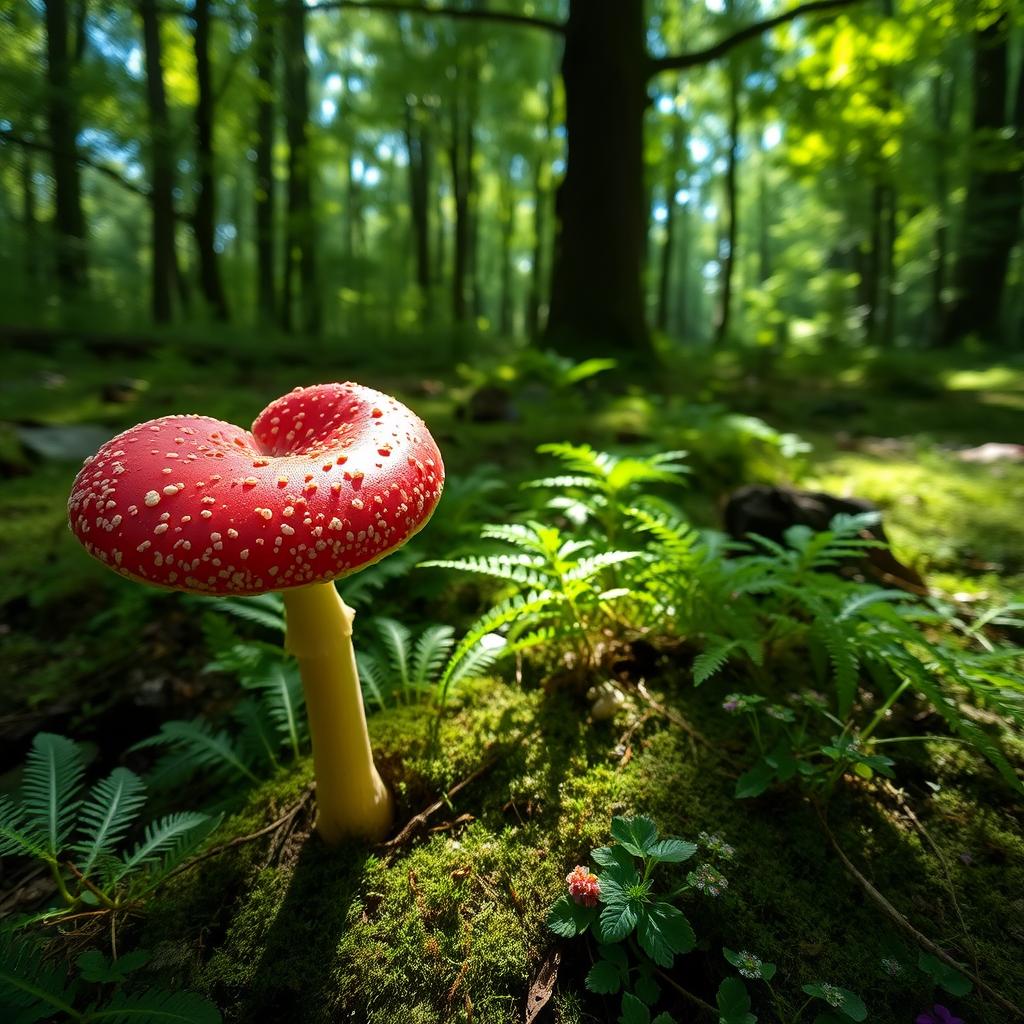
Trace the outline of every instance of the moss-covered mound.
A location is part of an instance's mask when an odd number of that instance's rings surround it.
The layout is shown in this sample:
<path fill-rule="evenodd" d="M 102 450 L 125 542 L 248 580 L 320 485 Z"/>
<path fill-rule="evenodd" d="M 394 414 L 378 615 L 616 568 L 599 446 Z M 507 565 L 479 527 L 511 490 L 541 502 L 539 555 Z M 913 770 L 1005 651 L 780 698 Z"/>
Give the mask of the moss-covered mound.
<path fill-rule="evenodd" d="M 379 760 L 408 818 L 464 779 L 472 779 L 394 847 L 326 849 L 310 830 L 308 800 L 286 826 L 212 856 L 181 876 L 146 917 L 140 938 L 174 983 L 201 988 L 222 1007 L 227 1021 L 521 1022 L 527 993 L 541 963 L 561 942 L 544 925 L 567 871 L 606 840 L 613 813 L 647 813 L 666 832 L 695 837 L 702 831 L 718 834 L 736 849 L 726 892 L 719 899 L 693 898 L 685 907 L 699 938 L 698 950 L 676 961 L 672 979 L 710 1003 L 728 969 L 720 947 L 751 950 L 779 964 L 776 988 L 794 1005 L 804 983 L 823 979 L 860 993 L 874 1021 L 909 1021 L 938 995 L 971 1021 L 1002 1021 L 1006 1013 L 973 996 L 957 1001 L 936 991 L 912 961 L 895 978 L 883 964 L 883 937 L 895 929 L 844 871 L 810 802 L 794 789 L 736 802 L 730 744 L 724 735 L 705 744 L 640 700 L 612 722 L 592 723 L 574 699 L 482 680 L 466 690 L 432 747 L 428 712 L 410 706 L 378 715 L 370 723 Z M 976 969 L 1011 1000 L 1024 1000 L 1024 976 L 1018 954 L 1024 848 L 1005 791 L 984 765 L 919 752 L 919 767 L 938 792 L 911 799 L 916 825 L 891 791 L 867 787 L 842 792 L 829 807 L 832 830 L 853 863 L 923 932 Z M 582 980 L 595 949 L 587 938 L 563 943 L 558 987 L 548 1011 L 556 1021 L 618 1019 L 618 997 L 585 996 Z M 308 766 L 257 791 L 214 840 L 217 845 L 257 831 L 302 800 L 311 780 Z M 666 685 L 664 709 L 703 723 L 719 721 L 711 695 Z M 757 990 L 752 990 L 762 1020 L 775 1019 Z M 674 1006 L 680 1020 L 692 1019 L 693 1008 L 683 1001 Z"/>

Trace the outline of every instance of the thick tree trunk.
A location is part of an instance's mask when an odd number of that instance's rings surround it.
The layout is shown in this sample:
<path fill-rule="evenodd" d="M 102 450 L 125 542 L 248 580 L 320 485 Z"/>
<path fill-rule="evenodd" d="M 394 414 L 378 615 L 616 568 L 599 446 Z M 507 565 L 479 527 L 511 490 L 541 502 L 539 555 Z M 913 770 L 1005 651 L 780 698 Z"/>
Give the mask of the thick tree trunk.
<path fill-rule="evenodd" d="M 308 334 L 317 334 L 322 326 L 316 257 L 315 224 L 313 213 L 312 184 L 313 170 L 308 137 L 309 115 L 309 67 L 305 41 L 305 5 L 303 0 L 288 0 L 283 26 L 285 127 L 288 146 L 287 224 L 285 262 L 285 302 L 282 309 L 284 330 L 292 330 L 296 323 Z M 301 316 L 296 319 L 292 309 L 293 295 L 300 299 Z"/>
<path fill-rule="evenodd" d="M 22 223 L 25 260 L 25 277 L 30 286 L 37 285 L 40 277 L 39 240 L 34 175 L 34 164 L 32 151 L 26 147 L 22 151 L 21 167 L 22 201 Z"/>
<path fill-rule="evenodd" d="M 557 228 L 554 252 L 550 313 L 544 338 L 559 352 L 578 358 L 596 355 L 621 356 L 634 348 L 644 358 L 651 352 L 641 283 L 646 217 L 643 172 L 643 115 L 647 103 L 646 82 L 649 64 L 644 48 L 644 16 L 642 0 L 570 0 L 562 69 L 566 100 L 567 171 L 556 197 Z"/>
<path fill-rule="evenodd" d="M 152 227 L 151 298 L 153 317 L 157 322 L 166 323 L 172 319 L 172 295 L 176 285 L 180 284 L 180 275 L 176 266 L 174 209 L 173 205 L 174 165 L 163 75 L 162 50 L 158 13 L 155 0 L 141 0 L 140 8 L 142 17 L 146 68 L 147 98 L 149 111 L 151 156 L 151 209 Z"/>
<path fill-rule="evenodd" d="M 275 275 L 276 222 L 276 191 L 273 167 L 273 154 L 275 135 L 275 60 L 274 25 L 272 17 L 272 4 L 267 0 L 257 6 L 256 48 L 255 53 L 258 87 L 255 122 L 256 177 L 254 195 L 257 263 L 257 304 L 261 318 L 264 322 L 275 322 L 277 315 L 277 299 Z"/>
<path fill-rule="evenodd" d="M 1024 145 L 1024 75 L 1019 75 L 1013 115 L 1007 118 L 1006 101 L 1009 68 L 1008 53 L 1010 24 L 1006 15 L 975 34 L 974 57 L 973 143 L 964 212 L 964 227 L 955 279 L 956 296 L 946 321 L 943 340 L 948 344 L 974 332 L 986 340 L 993 340 L 998 334 L 1010 254 L 1019 237 L 1024 183 L 1024 162 L 1020 159 Z M 1010 126 L 1014 140 L 1008 145 L 1000 136 Z M 1002 149 L 999 160 L 992 159 Z"/>
<path fill-rule="evenodd" d="M 55 190 L 56 272 L 65 298 L 73 298 L 87 287 L 86 229 L 82 205 L 77 146 L 78 120 L 77 101 L 71 78 L 72 62 L 69 53 L 69 26 L 66 0 L 46 0 L 45 9 L 47 60 L 47 104 Z"/>
<path fill-rule="evenodd" d="M 221 320 L 228 320 L 228 308 L 221 277 L 215 245 L 216 205 L 213 140 L 214 101 L 212 87 L 209 50 L 210 28 L 210 0 L 195 0 L 193 9 L 194 29 L 194 46 L 198 95 L 195 116 L 198 192 L 194 215 L 194 229 L 198 252 L 201 288 L 206 301 L 216 317 Z"/>
<path fill-rule="evenodd" d="M 430 194 L 430 141 L 426 126 L 418 119 L 411 103 L 407 99 L 405 113 L 405 130 L 408 161 L 410 214 L 415 258 L 415 275 L 421 298 L 423 320 L 428 323 L 432 318 L 432 305 L 429 198 Z"/>
<path fill-rule="evenodd" d="M 721 345 L 728 339 L 732 302 L 735 255 L 738 232 L 737 177 L 738 138 L 740 129 L 739 84 L 739 73 L 734 64 L 729 67 L 729 138 L 725 184 L 725 207 L 726 229 L 724 244 L 724 252 L 720 261 L 720 281 L 719 304 L 715 330 L 715 343 Z"/>

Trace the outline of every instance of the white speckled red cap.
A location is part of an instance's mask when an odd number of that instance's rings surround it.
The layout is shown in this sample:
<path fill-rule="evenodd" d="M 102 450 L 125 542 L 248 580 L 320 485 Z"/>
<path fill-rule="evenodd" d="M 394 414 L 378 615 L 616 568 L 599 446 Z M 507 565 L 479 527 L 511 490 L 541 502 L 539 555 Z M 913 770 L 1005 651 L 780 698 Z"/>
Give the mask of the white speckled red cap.
<path fill-rule="evenodd" d="M 439 450 L 422 420 L 394 398 L 351 382 L 299 388 L 270 404 L 255 420 L 251 431 L 211 418 L 191 415 L 170 416 L 140 424 L 112 439 L 84 464 L 75 481 L 68 507 L 71 530 L 89 553 L 126 577 L 179 590 L 216 594 L 250 595 L 331 580 L 354 572 L 400 547 L 428 521 L 441 495 L 445 473 Z"/>

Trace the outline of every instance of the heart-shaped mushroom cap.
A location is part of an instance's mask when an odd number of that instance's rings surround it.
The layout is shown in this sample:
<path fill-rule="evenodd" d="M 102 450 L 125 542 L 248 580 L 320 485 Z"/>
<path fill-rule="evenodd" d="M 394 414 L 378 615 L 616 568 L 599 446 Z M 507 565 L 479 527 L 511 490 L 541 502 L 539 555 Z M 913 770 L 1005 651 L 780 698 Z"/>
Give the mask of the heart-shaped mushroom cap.
<path fill-rule="evenodd" d="M 299 388 L 272 403 L 256 418 L 251 432 L 212 418 L 190 415 L 170 416 L 140 424 L 107 442 L 79 471 L 69 502 L 70 527 L 89 553 L 125 576 L 172 589 L 219 594 L 249 595 L 327 581 L 352 573 L 398 548 L 427 522 L 441 495 L 445 474 L 439 450 L 424 423 L 407 407 L 380 392 L 350 382 Z"/>

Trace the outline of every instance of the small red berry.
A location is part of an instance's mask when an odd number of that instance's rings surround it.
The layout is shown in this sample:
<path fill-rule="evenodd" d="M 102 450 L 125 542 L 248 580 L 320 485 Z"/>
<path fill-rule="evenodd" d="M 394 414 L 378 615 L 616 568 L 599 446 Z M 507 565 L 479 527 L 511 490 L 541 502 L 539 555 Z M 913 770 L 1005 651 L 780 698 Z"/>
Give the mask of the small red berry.
<path fill-rule="evenodd" d="M 571 873 L 566 876 L 570 895 L 574 902 L 585 907 L 593 907 L 597 905 L 601 889 L 597 876 L 589 872 L 586 867 L 577 865 Z"/>

